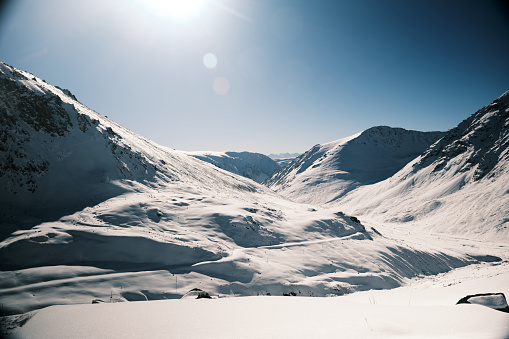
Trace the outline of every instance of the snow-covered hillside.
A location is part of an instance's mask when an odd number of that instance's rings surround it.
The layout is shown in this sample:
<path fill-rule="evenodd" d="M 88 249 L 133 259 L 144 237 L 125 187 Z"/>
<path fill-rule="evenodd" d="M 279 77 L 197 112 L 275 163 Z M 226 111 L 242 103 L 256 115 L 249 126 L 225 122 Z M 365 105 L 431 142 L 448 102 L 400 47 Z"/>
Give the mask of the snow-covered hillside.
<path fill-rule="evenodd" d="M 452 129 L 438 142 L 392 177 L 384 181 L 371 186 L 361 187 L 351 192 L 336 204 L 353 213 L 368 217 L 379 222 L 409 223 L 408 227 L 419 224 L 429 230 L 458 234 L 487 239 L 509 240 L 509 94 L 508 91 L 490 104 L 481 109 Z"/>
<path fill-rule="evenodd" d="M 317 145 L 297 158 L 289 165 L 273 175 L 264 183 L 270 188 L 294 201 L 318 204 L 322 204 L 335 200 L 352 190 L 360 186 L 376 183 L 391 176 L 424 151 L 430 145 L 443 136 L 443 132 L 421 132 L 383 126 L 377 126 L 346 138 L 321 145 Z"/>
<path fill-rule="evenodd" d="M 60 217 L 129 191 L 136 191 L 139 183 L 154 190 L 173 182 L 188 183 L 193 185 L 221 191 L 225 189 L 257 191 L 258 187 L 253 186 L 251 182 L 235 176 L 227 175 L 222 171 L 211 167 L 182 153 L 156 144 L 130 131 L 79 103 L 69 91 L 57 88 L 30 74 L 0 63 L 0 184 L 0 221 L 3 231 L 12 229 L 23 224 L 30 226 L 42 221 L 56 220 Z"/>
<path fill-rule="evenodd" d="M 267 156 L 259 153 L 247 152 L 186 152 L 190 155 L 196 158 L 214 165 L 230 172 L 246 177 L 255 181 L 261 183 L 276 171 L 282 168 L 276 162 Z"/>

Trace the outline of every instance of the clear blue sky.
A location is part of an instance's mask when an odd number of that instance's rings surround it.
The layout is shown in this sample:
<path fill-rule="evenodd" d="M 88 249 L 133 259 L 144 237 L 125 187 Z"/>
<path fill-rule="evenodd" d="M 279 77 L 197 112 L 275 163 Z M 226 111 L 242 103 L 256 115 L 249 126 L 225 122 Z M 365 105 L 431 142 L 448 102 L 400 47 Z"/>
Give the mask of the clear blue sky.
<path fill-rule="evenodd" d="M 265 153 L 302 152 L 317 144 L 339 139 L 376 125 L 386 125 L 426 131 L 449 129 L 509 89 L 509 16 L 503 1 L 478 0 L 402 1 L 386 0 L 183 0 L 179 3 L 197 3 L 194 8 L 178 8 L 178 2 L 157 0 L 17 0 L 2 2 L 0 21 L 0 60 L 41 77 L 51 84 L 70 89 L 82 103 L 140 134 L 166 146 L 181 150 L 252 151 Z"/>

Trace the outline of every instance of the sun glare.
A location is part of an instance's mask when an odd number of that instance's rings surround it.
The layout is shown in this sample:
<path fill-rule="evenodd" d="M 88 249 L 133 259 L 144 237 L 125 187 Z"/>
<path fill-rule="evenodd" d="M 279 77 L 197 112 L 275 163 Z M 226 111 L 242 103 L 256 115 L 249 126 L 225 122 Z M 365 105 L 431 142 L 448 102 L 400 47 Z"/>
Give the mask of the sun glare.
<path fill-rule="evenodd" d="M 192 18 L 194 16 L 204 7 L 206 0 L 151 0 L 147 1 L 154 9 L 163 14 L 173 17 L 174 19 L 185 20 Z"/>

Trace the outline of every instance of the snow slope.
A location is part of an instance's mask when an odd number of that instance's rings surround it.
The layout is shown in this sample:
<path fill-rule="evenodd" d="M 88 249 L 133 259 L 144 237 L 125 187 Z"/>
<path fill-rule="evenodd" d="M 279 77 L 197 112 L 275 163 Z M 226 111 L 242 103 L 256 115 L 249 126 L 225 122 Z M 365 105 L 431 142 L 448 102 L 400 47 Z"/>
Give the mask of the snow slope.
<path fill-rule="evenodd" d="M 335 200 L 352 190 L 360 186 L 376 183 L 391 176 L 426 149 L 430 145 L 443 136 L 443 132 L 421 132 L 383 126 L 374 127 L 352 136 L 321 145 L 317 145 L 296 159 L 289 165 L 273 175 L 264 183 L 270 188 L 294 201 L 318 204 L 322 204 Z"/>
<path fill-rule="evenodd" d="M 276 171 L 280 169 L 280 165 L 270 158 L 263 154 L 250 152 L 186 152 L 190 155 L 196 158 L 214 165 L 230 172 L 246 177 L 255 181 L 261 183 Z"/>
<path fill-rule="evenodd" d="M 24 224 L 28 227 L 43 221 L 56 220 L 60 217 L 126 192 L 135 191 L 138 184 L 155 189 L 163 187 L 172 182 L 180 182 L 215 190 L 258 190 L 251 182 L 210 167 L 182 153 L 156 144 L 130 131 L 79 103 L 69 91 L 57 88 L 30 74 L 0 63 L 0 199 L 0 222 L 3 239 L 5 234 Z"/>
<path fill-rule="evenodd" d="M 339 338 L 415 338 L 506 338 L 509 334 L 509 314 L 478 305 L 455 305 L 458 300 L 473 291 L 497 290 L 509 295 L 509 272 L 499 266 L 479 266 L 475 265 L 433 278 L 415 282 L 406 287 L 389 290 L 360 292 L 347 296 L 332 298 L 264 297 L 224 298 L 211 300 L 195 299 L 124 303 L 108 303 L 91 305 L 52 306 L 37 312 L 5 319 L 7 338 L 116 338 L 127 335 L 134 337 L 161 338 L 173 337 L 184 338 Z"/>
<path fill-rule="evenodd" d="M 370 186 L 361 187 L 342 198 L 337 204 L 349 212 L 381 222 L 395 222 L 421 226 L 429 230 L 480 238 L 488 240 L 509 241 L 509 92 L 506 92 L 492 103 L 481 109 L 452 129 L 439 141 L 389 179 Z"/>

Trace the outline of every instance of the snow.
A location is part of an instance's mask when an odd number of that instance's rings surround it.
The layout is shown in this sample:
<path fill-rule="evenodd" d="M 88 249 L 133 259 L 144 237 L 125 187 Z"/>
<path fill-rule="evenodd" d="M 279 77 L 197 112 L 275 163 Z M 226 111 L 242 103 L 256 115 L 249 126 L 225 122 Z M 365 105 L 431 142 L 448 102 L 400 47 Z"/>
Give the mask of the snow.
<path fill-rule="evenodd" d="M 0 125 L 0 134 L 9 141 L 0 150 L 0 298 L 1 324 L 15 337 L 135 337 L 200 336 L 231 337 L 404 336 L 503 337 L 507 332 L 507 314 L 477 305 L 454 305 L 462 297 L 473 293 L 502 292 L 507 294 L 509 249 L 503 221 L 507 218 L 507 179 L 506 124 L 498 118 L 504 98 L 476 116 L 474 125 L 470 120 L 405 167 L 437 134 L 379 127 L 311 149 L 278 175 L 281 195 L 249 179 L 196 159 L 187 152 L 177 151 L 155 144 L 80 104 L 71 93 L 48 84 L 30 74 L 0 63 L 0 106 L 5 124 Z M 241 168 L 253 154 L 206 154 L 227 164 L 231 159 Z M 216 297 L 212 300 L 180 299 L 196 287 Z M 491 142 L 498 146 L 490 148 L 489 157 L 482 158 L 482 150 Z M 282 176 L 286 172 L 296 176 L 292 187 Z M 465 167 L 469 159 L 484 167 Z M 332 158 L 347 166 L 338 170 Z M 360 185 L 343 198 L 337 197 Z M 105 303 L 90 304 L 98 299 Z M 489 137 L 496 129 L 497 137 Z"/>
<path fill-rule="evenodd" d="M 289 165 L 295 158 L 282 158 L 280 159 L 274 159 L 275 162 L 282 168 L 283 168 Z"/>
<path fill-rule="evenodd" d="M 281 159 L 292 159 L 297 157 L 301 154 L 299 153 L 290 153 L 286 152 L 284 153 L 274 154 L 272 153 L 268 155 L 268 157 L 274 160 Z"/>
<path fill-rule="evenodd" d="M 478 111 L 449 132 L 439 141 L 393 176 L 384 181 L 361 187 L 341 198 L 336 204 L 350 213 L 375 220 L 380 223 L 408 223 L 408 228 L 419 228 L 452 234 L 458 234 L 498 241 L 509 241 L 509 221 L 508 217 L 509 205 L 509 155 L 508 151 L 509 139 L 509 106 L 506 99 L 507 92 L 491 104 Z"/>
<path fill-rule="evenodd" d="M 197 151 L 193 152 L 188 152 L 188 154 L 196 158 L 212 164 L 227 171 L 252 179 L 260 184 L 276 171 L 280 169 L 280 165 L 276 162 L 267 156 L 259 153 L 247 152 L 202 152 Z"/>
<path fill-rule="evenodd" d="M 52 306 L 28 315 L 30 319 L 20 328 L 16 328 L 15 317 L 9 317 L 9 338 L 117 338 L 121 336 L 160 338 L 174 337 L 185 338 L 209 337 L 218 338 L 300 338 L 319 337 L 377 338 L 410 337 L 420 338 L 435 337 L 458 338 L 505 338 L 509 333 L 509 314 L 478 305 L 455 305 L 456 300 L 473 290 L 497 289 L 508 293 L 509 272 L 505 263 L 504 273 L 500 273 L 500 267 L 485 265 L 465 268 L 405 287 L 390 290 L 361 292 L 342 297 L 328 298 L 281 297 L 276 296 L 203 299 L 163 300 L 159 301 L 59 306 Z"/>
<path fill-rule="evenodd" d="M 317 145 L 296 159 L 289 165 L 273 175 L 265 182 L 267 186 L 286 197 L 294 201 L 316 204 L 321 204 L 336 200 L 357 187 L 375 183 L 390 177 L 421 153 L 425 151 L 428 146 L 438 140 L 444 134 L 440 132 L 420 132 L 382 126 L 377 126 L 345 138 L 321 145 Z"/>

